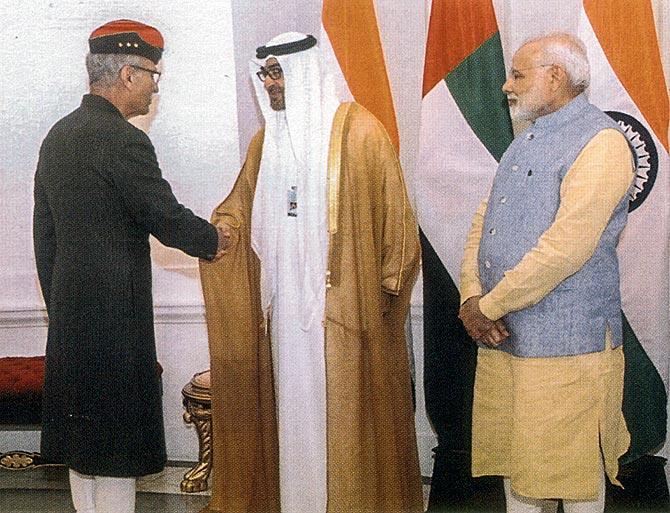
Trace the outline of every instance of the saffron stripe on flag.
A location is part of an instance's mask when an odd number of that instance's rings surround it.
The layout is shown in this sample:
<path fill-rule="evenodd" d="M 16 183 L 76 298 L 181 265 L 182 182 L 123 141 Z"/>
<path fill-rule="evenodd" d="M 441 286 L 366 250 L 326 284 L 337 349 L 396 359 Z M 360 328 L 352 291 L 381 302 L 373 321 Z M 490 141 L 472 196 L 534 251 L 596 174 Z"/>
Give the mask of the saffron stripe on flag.
<path fill-rule="evenodd" d="M 665 438 L 665 446 L 659 454 L 666 457 L 670 454 L 670 445 L 666 438 L 668 426 L 667 407 L 667 388 L 670 381 L 670 292 L 667 279 L 670 250 L 667 235 L 670 224 L 670 159 L 667 149 L 668 109 L 667 88 L 661 70 L 660 54 L 650 2 L 646 0 L 632 2 L 617 0 L 585 0 L 580 18 L 578 34 L 587 47 L 591 69 L 590 101 L 614 118 L 630 141 L 635 158 L 636 174 L 630 202 L 628 223 L 621 235 L 618 247 L 624 327 L 624 351 L 626 358 L 623 411 L 631 434 L 631 447 L 621 462 L 627 462 L 656 451 Z"/>
<path fill-rule="evenodd" d="M 670 113 L 668 94 L 662 64 L 651 3 L 646 0 L 584 0 L 584 9 L 595 32 L 598 36 L 598 40 L 614 72 L 646 119 L 656 135 L 668 152 L 668 125 Z M 644 30 L 634 30 L 639 26 Z"/>
<path fill-rule="evenodd" d="M 397 151 L 399 150 L 399 137 L 395 112 L 374 6 L 373 0 L 323 0 L 322 22 L 347 84 L 355 100 L 373 114 L 384 126 Z"/>

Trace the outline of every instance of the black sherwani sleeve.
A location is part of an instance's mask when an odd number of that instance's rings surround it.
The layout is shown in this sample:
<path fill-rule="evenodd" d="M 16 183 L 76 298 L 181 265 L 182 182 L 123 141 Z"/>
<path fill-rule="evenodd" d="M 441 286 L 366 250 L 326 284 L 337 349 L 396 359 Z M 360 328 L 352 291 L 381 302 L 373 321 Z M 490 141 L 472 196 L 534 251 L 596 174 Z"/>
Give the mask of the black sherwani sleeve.
<path fill-rule="evenodd" d="M 135 137 L 131 137 L 123 143 L 115 154 L 110 157 L 114 160 L 110 168 L 115 187 L 120 191 L 123 202 L 133 218 L 164 245 L 177 248 L 192 256 L 211 260 L 216 254 L 218 236 L 215 227 L 178 202 L 173 193 L 170 184 L 162 177 L 153 146 L 146 135 L 138 130 Z"/>
<path fill-rule="evenodd" d="M 49 313 L 51 287 L 56 248 L 56 241 L 54 221 L 51 213 L 43 187 L 38 177 L 36 177 L 34 188 L 33 236 L 35 256 L 39 282 L 47 309 Z"/>

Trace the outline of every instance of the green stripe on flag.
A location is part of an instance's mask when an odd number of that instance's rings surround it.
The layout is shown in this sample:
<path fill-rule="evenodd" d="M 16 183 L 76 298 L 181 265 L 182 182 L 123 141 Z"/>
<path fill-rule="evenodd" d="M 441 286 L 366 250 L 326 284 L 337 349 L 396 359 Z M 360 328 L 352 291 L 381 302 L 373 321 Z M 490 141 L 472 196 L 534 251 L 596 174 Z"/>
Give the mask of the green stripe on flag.
<path fill-rule="evenodd" d="M 623 329 L 623 348 L 625 360 L 624 383 L 624 393 L 622 409 L 631 437 L 631 443 L 628 451 L 620 459 L 621 464 L 625 464 L 656 450 L 663 444 L 666 435 L 667 411 L 666 413 L 667 396 L 664 384 L 660 375 L 637 338 L 622 311 Z"/>
<path fill-rule="evenodd" d="M 513 139 L 513 131 L 505 95 L 501 89 L 506 77 L 500 36 L 498 31 L 465 59 L 452 71 L 445 78 L 449 91 L 472 129 L 497 162 Z"/>

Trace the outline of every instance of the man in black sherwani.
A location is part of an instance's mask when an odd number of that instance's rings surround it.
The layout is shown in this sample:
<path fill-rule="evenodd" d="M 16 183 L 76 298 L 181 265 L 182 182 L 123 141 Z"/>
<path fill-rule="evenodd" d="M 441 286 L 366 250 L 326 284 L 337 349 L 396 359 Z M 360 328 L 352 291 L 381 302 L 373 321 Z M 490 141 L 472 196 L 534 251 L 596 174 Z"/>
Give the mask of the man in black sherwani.
<path fill-rule="evenodd" d="M 147 113 L 160 76 L 156 66 L 162 55 L 163 38 L 157 29 L 131 20 L 118 20 L 99 27 L 91 34 L 86 62 L 91 92 L 83 97 L 81 106 L 55 124 L 42 144 L 35 178 L 34 243 L 38 274 L 49 317 L 43 408 L 41 448 L 44 457 L 68 465 L 73 499 L 77 513 L 133 513 L 135 500 L 135 477 L 162 471 L 166 460 L 163 420 L 154 336 L 149 235 L 192 256 L 212 260 L 226 247 L 229 235 L 199 217 L 178 202 L 160 170 L 153 147 L 147 135 L 126 120 Z"/>

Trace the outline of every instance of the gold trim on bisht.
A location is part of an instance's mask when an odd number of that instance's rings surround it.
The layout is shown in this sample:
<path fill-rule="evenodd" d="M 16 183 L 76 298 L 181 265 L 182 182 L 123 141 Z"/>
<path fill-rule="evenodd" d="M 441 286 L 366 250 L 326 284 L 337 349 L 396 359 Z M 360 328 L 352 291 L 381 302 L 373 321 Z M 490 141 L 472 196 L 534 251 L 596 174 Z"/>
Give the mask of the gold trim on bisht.
<path fill-rule="evenodd" d="M 334 117 L 329 148 L 327 173 L 328 179 L 328 231 L 331 236 L 337 232 L 338 228 L 339 206 L 339 186 L 341 170 L 341 166 L 342 144 L 345 122 L 351 107 L 351 103 L 343 103 L 338 108 Z"/>
<path fill-rule="evenodd" d="M 339 189 L 341 169 L 342 144 L 344 131 L 345 122 L 352 104 L 350 103 L 343 103 L 338 108 L 334 116 L 329 147 L 327 170 L 327 189 L 328 211 L 329 255 L 329 260 L 326 272 L 326 288 L 331 288 L 330 251 L 332 247 L 332 239 L 338 230 L 339 206 Z"/>

